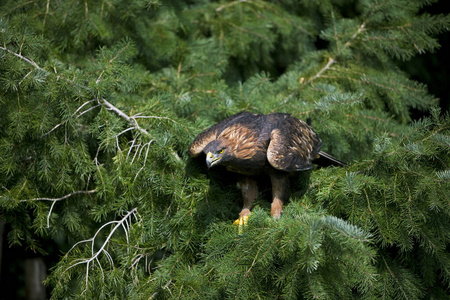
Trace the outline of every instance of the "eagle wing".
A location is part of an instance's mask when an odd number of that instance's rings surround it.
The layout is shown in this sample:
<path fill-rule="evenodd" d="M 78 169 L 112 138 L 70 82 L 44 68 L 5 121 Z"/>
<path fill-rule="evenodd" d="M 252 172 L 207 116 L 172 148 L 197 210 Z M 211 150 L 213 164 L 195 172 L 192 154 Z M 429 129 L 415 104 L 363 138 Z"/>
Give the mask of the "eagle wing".
<path fill-rule="evenodd" d="M 218 123 L 197 135 L 197 136 L 194 140 L 190 146 L 188 150 L 188 154 L 192 157 L 197 157 L 210 142 L 216 139 L 220 123 Z"/>
<path fill-rule="evenodd" d="M 225 119 L 209 128 L 197 135 L 197 136 L 192 143 L 187 153 L 192 157 L 197 157 L 209 143 L 217 139 L 222 132 L 231 125 L 238 125 L 240 120 L 246 118 L 253 117 L 257 115 L 247 112 L 242 112 Z M 231 127 L 228 131 L 232 131 Z"/>
<path fill-rule="evenodd" d="M 318 152 L 319 152 L 322 142 L 315 132 L 304 122 L 296 118 L 289 116 L 287 116 L 278 126 L 271 131 L 270 138 L 270 142 L 267 151 L 267 158 L 271 166 L 279 170 L 290 172 L 293 171 L 309 170 L 312 166 L 312 162 Z"/>

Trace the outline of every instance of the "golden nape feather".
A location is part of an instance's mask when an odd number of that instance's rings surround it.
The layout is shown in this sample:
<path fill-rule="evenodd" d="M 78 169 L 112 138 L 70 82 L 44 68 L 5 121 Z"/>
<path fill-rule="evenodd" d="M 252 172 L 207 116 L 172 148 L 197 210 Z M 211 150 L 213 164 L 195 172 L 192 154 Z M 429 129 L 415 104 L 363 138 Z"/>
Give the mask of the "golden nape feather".
<path fill-rule="evenodd" d="M 239 180 L 244 201 L 243 207 L 239 218 L 247 220 L 252 205 L 258 194 L 257 183 L 253 176 L 257 175 L 266 174 L 271 178 L 273 199 L 271 213 L 275 218 L 279 218 L 282 212 L 283 204 L 288 200 L 290 192 L 288 175 L 294 172 L 312 169 L 313 163 L 318 162 L 322 165 L 346 166 L 343 162 L 320 150 L 322 142 L 315 131 L 306 123 L 288 114 L 282 113 L 275 113 L 263 115 L 246 112 L 241 112 L 230 117 L 201 132 L 193 141 L 188 151 L 189 155 L 193 157 L 199 156 L 203 152 L 206 156 L 206 163 L 209 169 L 220 164 L 228 170 L 242 175 Z"/>

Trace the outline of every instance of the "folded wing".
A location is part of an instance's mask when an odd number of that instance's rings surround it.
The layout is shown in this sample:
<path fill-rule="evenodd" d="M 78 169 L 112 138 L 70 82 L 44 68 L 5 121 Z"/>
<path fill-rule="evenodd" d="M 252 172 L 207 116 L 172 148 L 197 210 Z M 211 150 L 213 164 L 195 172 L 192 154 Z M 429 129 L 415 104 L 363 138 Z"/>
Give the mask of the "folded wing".
<path fill-rule="evenodd" d="M 290 116 L 283 120 L 277 127 L 272 130 L 270 137 L 270 142 L 267 151 L 267 158 L 270 164 L 276 169 L 289 172 L 307 170 L 312 168 L 312 162 L 319 152 L 322 142 L 315 132 L 305 122 Z"/>

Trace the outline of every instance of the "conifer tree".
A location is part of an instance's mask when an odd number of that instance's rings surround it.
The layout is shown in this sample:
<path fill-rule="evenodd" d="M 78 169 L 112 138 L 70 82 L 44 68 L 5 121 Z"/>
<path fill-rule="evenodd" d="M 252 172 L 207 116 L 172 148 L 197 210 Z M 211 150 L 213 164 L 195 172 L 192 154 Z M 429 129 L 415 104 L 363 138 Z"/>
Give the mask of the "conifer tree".
<path fill-rule="evenodd" d="M 7 241 L 46 255 L 45 237 L 64 242 L 67 246 L 46 281 L 54 299 L 73 298 L 96 299 L 229 299 L 442 299 L 449 296 L 450 273 L 449 236 L 450 218 L 450 118 L 436 107 L 437 99 L 399 68 L 397 63 L 439 48 L 437 36 L 450 27 L 450 16 L 424 14 L 422 9 L 436 1 L 425 0 L 173 1 L 42 1 L 4 0 L 0 5 L 0 217 L 8 226 Z M 350 163 L 346 168 L 316 169 L 293 177 L 293 193 L 281 219 L 273 220 L 269 213 L 268 190 L 262 190 L 247 226 L 241 233 L 232 224 L 240 209 L 240 194 L 235 182 L 222 173 L 206 173 L 202 162 L 188 157 L 186 150 L 196 134 L 224 118 L 244 110 L 261 113 L 288 112 L 301 119 L 309 119 L 323 141 L 323 149 Z M 431 112 L 428 118 L 412 122 L 411 109 Z"/>

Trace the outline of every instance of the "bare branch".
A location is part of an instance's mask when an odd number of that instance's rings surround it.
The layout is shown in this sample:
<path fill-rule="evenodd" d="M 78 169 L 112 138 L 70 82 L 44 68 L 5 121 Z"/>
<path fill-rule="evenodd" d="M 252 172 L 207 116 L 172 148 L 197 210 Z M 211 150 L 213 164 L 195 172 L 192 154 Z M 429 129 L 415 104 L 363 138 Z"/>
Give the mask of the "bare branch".
<path fill-rule="evenodd" d="M 133 127 L 130 127 L 124 130 L 118 134 L 113 137 L 118 137 L 124 133 L 131 130 L 135 129 L 134 125 Z"/>
<path fill-rule="evenodd" d="M 43 26 L 45 29 L 45 25 L 47 16 L 49 13 L 50 0 L 47 0 L 46 9 L 45 16 L 44 14 Z"/>
<path fill-rule="evenodd" d="M 92 99 L 88 101 L 87 101 L 80 106 L 72 115 L 73 116 L 77 113 L 86 105 L 90 103 L 95 101 L 97 99 Z"/>
<path fill-rule="evenodd" d="M 1 47 L 0 45 L 0 49 L 5 51 L 25 61 L 33 66 L 37 69 L 41 71 L 47 73 L 45 74 L 50 74 L 46 70 L 40 67 L 32 60 L 20 54 L 14 52 L 10 50 L 5 47 Z"/>
<path fill-rule="evenodd" d="M 75 195 L 80 194 L 88 194 L 96 192 L 96 189 L 92 190 L 85 191 L 85 190 L 80 191 L 76 191 L 59 198 L 31 198 L 33 199 L 20 200 L 20 202 L 39 201 L 54 201 L 54 202 L 63 200 Z"/>
<path fill-rule="evenodd" d="M 47 216 L 47 225 L 46 229 L 50 227 L 49 221 L 50 223 L 50 217 L 52 213 L 53 209 L 55 205 L 58 201 L 64 200 L 75 195 L 82 194 L 89 194 L 94 193 L 98 190 L 94 189 L 93 190 L 85 191 L 86 190 L 80 191 L 76 191 L 59 198 L 36 198 L 24 200 L 20 200 L 19 202 L 23 202 L 40 201 L 50 201 L 54 202 L 51 205 L 49 212 Z"/>
<path fill-rule="evenodd" d="M 118 115 L 126 120 L 138 130 L 138 131 L 147 136 L 151 136 L 150 135 L 146 130 L 139 126 L 139 125 L 135 119 L 135 118 L 130 117 L 123 112 L 105 99 L 101 99 L 104 105 L 109 110 L 113 111 Z"/>
<path fill-rule="evenodd" d="M 86 105 L 96 100 L 94 99 L 87 101 L 80 106 L 71 116 L 73 117 L 74 116 Z M 42 135 L 42 137 L 46 136 L 62 125 L 63 123 L 61 122 L 52 128 L 51 130 L 46 133 Z M 78 115 L 77 118 L 78 118 L 84 114 L 95 108 L 100 106 L 100 104 L 94 106 L 90 108 L 89 108 Z"/>
<path fill-rule="evenodd" d="M 135 176 L 135 181 L 137 177 L 141 171 L 142 171 L 146 164 L 147 158 L 151 143 L 153 142 L 151 140 L 150 142 L 144 145 L 141 149 L 141 150 L 145 147 L 147 146 L 147 150 L 145 156 L 144 162 L 143 165 L 138 171 Z M 139 155 L 140 157 L 140 154 Z"/>
<path fill-rule="evenodd" d="M 75 243 L 72 247 L 66 254 L 66 256 L 77 246 L 83 243 L 91 243 L 91 257 L 82 259 L 76 259 L 72 261 L 72 265 L 65 269 L 61 275 L 62 276 L 66 272 L 77 265 L 86 264 L 86 279 L 84 292 L 88 289 L 89 269 L 92 263 L 96 261 L 98 264 L 103 275 L 104 274 L 102 266 L 98 258 L 103 253 L 106 257 L 111 266 L 115 266 L 113 260 L 111 256 L 105 248 L 107 246 L 116 230 L 122 227 L 126 233 L 127 245 L 129 242 L 128 232 L 130 228 L 125 225 L 132 221 L 131 220 L 133 216 L 137 219 L 136 215 L 137 213 L 137 208 L 135 208 L 130 211 L 118 221 L 111 221 L 104 224 L 99 228 L 92 238 Z M 113 224 L 115 224 L 106 238 L 98 251 L 94 252 L 95 239 L 102 229 Z"/>
<path fill-rule="evenodd" d="M 82 115 L 90 111 L 91 110 L 96 108 L 100 106 L 100 104 L 96 105 L 84 111 L 77 116 L 77 118 L 81 117 Z"/>
<path fill-rule="evenodd" d="M 310 79 L 309 78 L 308 82 L 311 82 L 318 78 L 327 70 L 337 61 L 330 57 L 327 64 L 316 74 Z"/>
<path fill-rule="evenodd" d="M 29 72 L 28 72 L 24 77 L 19 83 L 18 85 L 20 86 L 23 82 L 33 71 L 33 70 Z"/>
<path fill-rule="evenodd" d="M 128 159 L 129 156 L 133 148 L 134 147 L 135 147 L 136 140 L 134 138 L 133 140 L 129 142 L 129 143 L 131 142 L 131 145 L 128 151 L 126 159 Z"/>
<path fill-rule="evenodd" d="M 58 124 L 51 129 L 51 130 L 46 133 L 42 135 L 42 137 L 46 136 L 55 130 L 63 124 L 61 123 Z"/>

